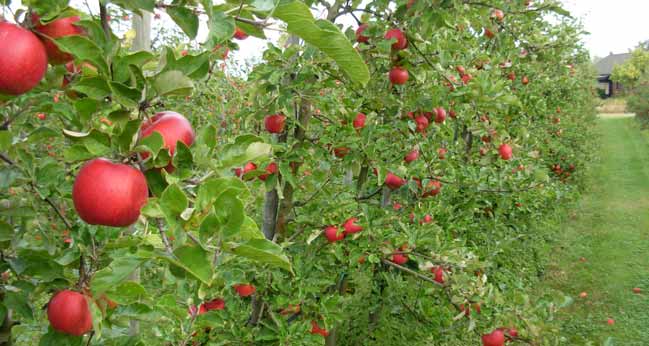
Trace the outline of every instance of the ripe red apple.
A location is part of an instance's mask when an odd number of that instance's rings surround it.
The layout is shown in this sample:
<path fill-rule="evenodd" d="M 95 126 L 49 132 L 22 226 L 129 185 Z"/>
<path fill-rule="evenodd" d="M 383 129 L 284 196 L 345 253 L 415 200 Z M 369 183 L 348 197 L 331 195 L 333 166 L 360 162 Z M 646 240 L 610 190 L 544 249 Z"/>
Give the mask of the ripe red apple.
<path fill-rule="evenodd" d="M 633 292 L 637 294 L 641 293 L 642 292 L 641 288 L 635 287 L 634 289 L 633 287 Z"/>
<path fill-rule="evenodd" d="M 517 338 L 518 337 L 518 333 L 517 329 L 513 328 L 510 328 L 505 331 L 507 337 L 509 337 L 511 339 Z"/>
<path fill-rule="evenodd" d="M 264 122 L 266 130 L 271 133 L 279 133 L 283 132 L 285 124 L 286 117 L 282 114 L 275 114 L 273 115 L 269 115 L 265 117 Z"/>
<path fill-rule="evenodd" d="M 468 84 L 473 78 L 471 74 L 466 74 L 462 76 L 461 79 L 464 85 Z"/>
<path fill-rule="evenodd" d="M 358 130 L 362 129 L 365 125 L 366 120 L 366 116 L 364 113 L 358 112 L 353 122 L 353 127 Z"/>
<path fill-rule="evenodd" d="M 265 181 L 269 176 L 278 172 L 278 166 L 275 162 L 271 162 L 266 166 L 265 170 L 267 173 L 259 175 L 258 178 L 263 181 Z"/>
<path fill-rule="evenodd" d="M 254 285 L 248 284 L 237 284 L 233 286 L 233 287 L 237 293 L 240 297 L 246 297 L 250 296 L 256 292 L 256 289 Z"/>
<path fill-rule="evenodd" d="M 310 332 L 312 334 L 318 334 L 324 337 L 327 337 L 329 334 L 327 330 L 319 327 L 318 323 L 315 321 L 311 321 L 312 328 Z"/>
<path fill-rule="evenodd" d="M 415 117 L 416 129 L 417 131 L 421 133 L 425 133 L 428 126 L 429 126 L 429 122 L 426 116 L 422 115 Z"/>
<path fill-rule="evenodd" d="M 504 13 L 502 10 L 498 9 L 494 9 L 492 12 L 491 17 L 494 18 L 499 21 L 502 22 L 504 18 Z"/>
<path fill-rule="evenodd" d="M 453 109 L 449 110 L 449 116 L 454 119 L 457 117 L 457 113 L 453 110 L 451 110 Z"/>
<path fill-rule="evenodd" d="M 436 266 L 436 267 L 431 268 L 431 271 L 434 275 L 434 281 L 439 282 L 437 283 L 444 284 L 445 282 L 444 273 L 444 269 L 440 266 Z"/>
<path fill-rule="evenodd" d="M 447 154 L 447 149 L 445 148 L 439 148 L 438 151 L 438 157 L 440 160 L 444 160 L 445 158 L 446 152 Z"/>
<path fill-rule="evenodd" d="M 203 314 L 209 311 L 216 310 L 224 310 L 225 306 L 225 301 L 220 298 L 216 298 L 209 301 L 204 302 L 200 305 L 198 315 Z"/>
<path fill-rule="evenodd" d="M 504 160 L 510 160 L 512 157 L 512 147 L 507 144 L 501 144 L 498 149 L 500 157 Z"/>
<path fill-rule="evenodd" d="M 390 70 L 389 75 L 389 79 L 391 83 L 397 85 L 401 85 L 405 84 L 408 80 L 409 76 L 407 70 L 401 67 L 397 66 L 395 66 Z"/>
<path fill-rule="evenodd" d="M 162 136 L 164 145 L 163 148 L 168 149 L 171 156 L 173 156 L 178 141 L 182 142 L 188 147 L 192 145 L 195 137 L 195 134 L 189 121 L 181 114 L 171 111 L 164 111 L 156 114 L 149 120 L 144 121 L 140 129 L 140 139 L 150 136 L 153 132 L 157 132 Z M 174 168 L 170 161 L 166 168 L 167 172 L 173 172 Z M 150 153 L 146 152 L 141 154 L 143 159 L 147 159 Z"/>
<path fill-rule="evenodd" d="M 405 35 L 401 30 L 397 28 L 392 28 L 394 29 L 389 29 L 386 33 L 384 37 L 386 40 L 395 39 L 396 39 L 396 43 L 395 41 L 391 46 L 393 50 L 402 50 L 408 47 L 408 42 Z"/>
<path fill-rule="evenodd" d="M 345 232 L 339 232 L 337 227 L 332 225 L 330 225 L 325 228 L 324 232 L 325 236 L 330 243 L 332 243 L 343 240 L 345 238 L 346 234 Z"/>
<path fill-rule="evenodd" d="M 433 197 L 437 195 L 441 190 L 441 186 L 442 186 L 440 182 L 435 180 L 430 180 L 428 183 L 424 192 L 421 196 L 425 198 L 428 197 Z"/>
<path fill-rule="evenodd" d="M 130 225 L 137 221 L 140 214 L 140 210 L 147 200 L 148 196 L 147 182 L 142 172 L 128 165 L 112 163 L 103 157 L 86 162 L 76 176 L 73 188 L 72 195 L 74 206 L 81 219 L 90 224 L 117 227 L 122 227 Z"/>
<path fill-rule="evenodd" d="M 343 158 L 350 152 L 350 148 L 346 147 L 338 147 L 333 149 L 334 153 L 335 156 L 339 158 Z"/>
<path fill-rule="evenodd" d="M 527 85 L 529 82 L 529 78 L 527 76 L 523 76 L 522 79 L 522 83 L 523 85 Z"/>
<path fill-rule="evenodd" d="M 357 233 L 363 230 L 363 227 L 355 223 L 359 220 L 355 217 L 353 217 L 346 220 L 343 225 L 345 235 L 350 234 Z"/>
<path fill-rule="evenodd" d="M 442 107 L 437 107 L 434 109 L 435 117 L 435 122 L 439 124 L 444 122 L 446 119 L 446 110 Z"/>
<path fill-rule="evenodd" d="M 45 113 L 38 113 L 37 116 L 38 119 L 41 120 L 45 120 L 46 118 L 46 117 Z"/>
<path fill-rule="evenodd" d="M 493 32 L 488 28 L 484 28 L 484 36 L 485 36 L 490 39 L 494 38 L 495 36 L 494 32 Z"/>
<path fill-rule="evenodd" d="M 495 330 L 491 333 L 482 335 L 482 340 L 483 346 L 504 346 L 505 340 L 504 334 L 502 330 Z"/>
<path fill-rule="evenodd" d="M 512 81 L 515 81 L 516 79 L 516 74 L 513 72 L 509 72 L 507 76 L 507 80 L 508 79 Z"/>
<path fill-rule="evenodd" d="M 588 296 L 587 292 L 581 292 L 579 295 L 580 298 L 586 298 Z"/>
<path fill-rule="evenodd" d="M 247 37 L 248 39 L 248 34 L 240 28 L 236 26 L 234 34 L 234 38 L 238 40 L 245 40 Z"/>
<path fill-rule="evenodd" d="M 386 175 L 386 177 L 384 183 L 390 190 L 394 190 L 399 188 L 404 185 L 405 185 L 406 181 L 406 180 L 401 178 L 390 172 Z"/>
<path fill-rule="evenodd" d="M 402 265 L 408 262 L 408 256 L 405 254 L 393 254 L 391 258 L 391 262 L 396 263 L 394 264 Z"/>
<path fill-rule="evenodd" d="M 607 324 L 610 325 L 614 325 L 615 323 L 614 319 L 610 318 L 607 319 Z"/>
<path fill-rule="evenodd" d="M 84 35 L 84 30 L 80 27 L 73 24 L 80 20 L 79 16 L 75 16 L 58 19 L 42 26 L 37 15 L 32 15 L 32 21 L 35 25 L 34 30 L 39 33 L 46 50 L 49 62 L 54 65 L 59 64 L 63 64 L 73 60 L 73 56 L 60 50 L 53 40 L 66 36 L 79 35 Z"/>
<path fill-rule="evenodd" d="M 427 224 L 433 222 L 433 218 L 432 217 L 430 214 L 426 214 L 420 222 L 420 224 Z"/>
<path fill-rule="evenodd" d="M 416 148 L 411 151 L 404 157 L 404 161 L 407 163 L 409 163 L 418 159 L 419 155 L 419 150 Z"/>
<path fill-rule="evenodd" d="M 369 37 L 362 35 L 363 31 L 367 29 L 368 25 L 368 24 L 363 23 L 365 24 L 361 24 L 357 29 L 355 33 L 357 42 L 360 43 L 368 43 L 369 41 Z"/>
<path fill-rule="evenodd" d="M 27 92 L 36 86 L 44 76 L 47 69 L 47 54 L 44 45 L 33 33 L 18 26 L 7 22 L 0 22 L 0 65 L 0 94 L 19 95 Z"/>
<path fill-rule="evenodd" d="M 92 316 L 88 304 L 87 298 L 81 293 L 69 290 L 63 290 L 53 296 L 47 305 L 47 311 L 48 319 L 52 328 L 60 332 L 71 335 L 80 336 L 88 332 L 92 329 Z"/>
<path fill-rule="evenodd" d="M 243 169 L 239 168 L 235 168 L 235 174 L 236 176 L 241 178 L 242 177 L 247 173 L 253 171 L 257 169 L 257 165 L 252 162 L 249 162 L 244 165 Z M 250 180 L 252 178 L 246 178 L 246 180 Z"/>
<path fill-rule="evenodd" d="M 402 207 L 402 205 L 400 203 L 396 202 L 393 205 L 393 210 L 397 211 L 401 209 Z"/>
<path fill-rule="evenodd" d="M 466 74 L 466 70 L 465 67 L 464 67 L 460 65 L 459 64 L 456 68 L 457 71 L 460 75 L 461 76 Z"/>

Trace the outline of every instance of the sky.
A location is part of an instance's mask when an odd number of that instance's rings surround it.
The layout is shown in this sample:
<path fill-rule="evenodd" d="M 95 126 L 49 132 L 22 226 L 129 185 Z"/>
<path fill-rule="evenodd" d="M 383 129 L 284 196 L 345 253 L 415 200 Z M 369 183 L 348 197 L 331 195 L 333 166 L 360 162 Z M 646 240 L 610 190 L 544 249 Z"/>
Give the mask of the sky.
<path fill-rule="evenodd" d="M 635 47 L 639 42 L 649 40 L 649 24 L 647 20 L 649 13 L 649 0 L 561 0 L 565 8 L 571 12 L 573 16 L 581 20 L 586 31 L 591 34 L 583 37 L 586 48 L 590 51 L 592 56 L 604 57 L 612 53 L 623 53 Z M 266 44 L 264 41 L 252 37 L 240 42 L 240 50 L 231 55 L 234 61 L 248 58 L 259 59 Z M 81 9 L 85 9 L 84 0 L 71 0 L 72 6 Z M 271 38 L 278 38 L 278 32 L 267 31 L 267 35 Z M 199 33 L 199 40 L 207 33 L 204 24 Z M 171 20 L 163 14 L 162 22 L 171 24 Z M 14 6 L 19 6 L 20 0 L 13 2 Z M 324 12 L 315 14 L 320 17 L 325 16 Z M 95 7 L 95 1 L 90 1 L 91 7 Z M 346 20 L 347 24 L 354 21 Z"/>

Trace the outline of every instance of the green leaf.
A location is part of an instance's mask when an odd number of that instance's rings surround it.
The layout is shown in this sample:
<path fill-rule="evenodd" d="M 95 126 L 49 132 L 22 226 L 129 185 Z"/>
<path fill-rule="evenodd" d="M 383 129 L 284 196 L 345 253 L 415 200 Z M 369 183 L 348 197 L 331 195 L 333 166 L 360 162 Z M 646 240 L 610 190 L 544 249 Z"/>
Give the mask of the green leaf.
<path fill-rule="evenodd" d="M 141 210 L 142 215 L 149 217 L 156 218 L 163 218 L 164 216 L 163 210 L 161 208 L 157 198 L 153 197 L 149 198 L 148 198 L 147 202 L 143 207 Z"/>
<path fill-rule="evenodd" d="M 249 161 L 252 161 L 261 157 L 268 156 L 271 152 L 272 148 L 270 144 L 263 143 L 262 138 L 252 135 L 243 135 L 235 138 L 235 143 L 229 144 L 223 147 L 221 157 L 221 162 L 224 167 L 233 167 L 240 166 Z"/>
<path fill-rule="evenodd" d="M 199 21 L 197 15 L 191 10 L 185 7 L 175 6 L 170 6 L 166 8 L 167 15 L 168 14 L 190 39 L 195 39 L 198 31 L 199 25 Z"/>
<path fill-rule="evenodd" d="M 0 241 L 5 241 L 12 240 L 14 235 L 14 232 L 13 227 L 4 221 L 0 220 Z"/>
<path fill-rule="evenodd" d="M 292 272 L 291 264 L 288 258 L 284 253 L 282 248 L 275 243 L 266 239 L 253 239 L 243 244 L 236 245 L 230 250 L 235 254 L 259 262 L 285 269 Z"/>
<path fill-rule="evenodd" d="M 288 24 L 287 28 L 288 32 L 298 36 L 308 43 L 318 48 L 335 61 L 348 78 L 354 82 L 362 85 L 366 85 L 370 79 L 369 70 L 367 66 L 359 54 L 353 47 L 351 43 L 335 24 L 325 20 L 315 20 L 308 6 L 300 1 L 292 1 L 280 3 L 272 15 Z"/>
<path fill-rule="evenodd" d="M 191 91 L 193 87 L 193 83 L 191 79 L 186 76 L 180 71 L 173 70 L 175 71 L 166 71 L 156 76 L 153 82 L 153 87 L 159 96 L 165 96 L 178 95 L 183 96 L 191 94 Z"/>
<path fill-rule="evenodd" d="M 235 29 L 235 23 L 233 18 L 220 11 L 214 11 L 208 22 L 209 33 L 206 43 L 212 47 L 219 43 L 229 39 L 233 36 Z"/>
<path fill-rule="evenodd" d="M 92 77 L 88 78 L 83 78 L 71 86 L 72 89 L 82 93 L 93 99 L 102 101 L 111 94 L 111 89 L 107 82 L 103 79 L 99 77 Z"/>
<path fill-rule="evenodd" d="M 91 286 L 93 294 L 96 296 L 107 291 L 125 281 L 131 273 L 141 265 L 144 261 L 143 259 L 130 254 L 119 253 L 121 254 L 113 253 L 110 257 L 115 259 L 110 264 L 110 265 L 96 272 L 92 279 L 92 283 Z"/>
<path fill-rule="evenodd" d="M 193 158 L 191 150 L 181 141 L 178 141 L 176 145 L 175 151 L 173 159 L 173 166 L 179 169 L 182 168 L 191 168 L 193 162 Z"/>
<path fill-rule="evenodd" d="M 75 144 L 68 147 L 63 151 L 63 157 L 66 162 L 71 162 L 84 161 L 96 156 L 89 152 L 83 144 Z"/>
<path fill-rule="evenodd" d="M 222 177 L 220 178 L 213 178 L 206 181 L 199 185 L 195 207 L 199 210 L 204 210 L 216 202 L 222 193 L 229 189 L 235 189 L 240 190 L 238 194 L 240 197 L 242 192 L 246 192 L 246 198 L 249 193 L 245 184 L 239 179 L 235 177 Z"/>
<path fill-rule="evenodd" d="M 4 130 L 6 131 L 0 131 L 0 150 L 6 151 L 11 145 L 12 141 L 12 137 L 11 132 Z"/>
<path fill-rule="evenodd" d="M 161 257 L 183 269 L 197 279 L 209 286 L 211 283 L 212 273 L 212 266 L 207 252 L 199 246 L 195 245 L 186 245 L 178 248 L 174 251 L 175 259 L 167 255 Z"/>
<path fill-rule="evenodd" d="M 140 51 L 128 55 L 116 58 L 116 60 L 113 65 L 113 80 L 124 83 L 130 79 L 130 73 L 129 66 L 133 66 L 142 67 L 146 63 L 154 59 L 156 57 L 152 53 L 144 51 Z"/>
<path fill-rule="evenodd" d="M 97 67 L 102 74 L 108 75 L 108 66 L 104 57 L 104 52 L 97 44 L 86 37 L 78 35 L 73 35 L 69 36 L 63 36 L 55 40 L 55 42 L 60 49 L 71 54 L 78 60 L 90 62 L 93 66 Z"/>
<path fill-rule="evenodd" d="M 162 194 L 159 201 L 160 206 L 165 214 L 173 218 L 180 215 L 188 206 L 188 200 L 185 194 L 179 186 L 175 184 L 172 184 L 167 187 Z"/>
<path fill-rule="evenodd" d="M 138 90 L 117 82 L 110 82 L 110 86 L 114 100 L 118 103 L 128 108 L 134 108 L 138 106 L 139 101 L 141 97 L 141 92 Z"/>
<path fill-rule="evenodd" d="M 115 4 L 125 9 L 133 11 L 137 13 L 142 14 L 142 10 L 150 12 L 154 12 L 155 5 L 156 1 L 154 0 L 111 0 L 110 2 Z"/>
<path fill-rule="evenodd" d="M 265 239 L 264 235 L 259 228 L 259 227 L 251 217 L 245 216 L 243 223 L 240 228 L 239 234 L 240 238 L 244 240 L 259 239 Z"/>
<path fill-rule="evenodd" d="M 240 228 L 244 221 L 245 212 L 244 211 L 244 206 L 240 199 L 237 197 L 239 190 L 235 189 L 229 189 L 222 193 L 214 204 L 215 214 L 220 220 L 223 225 L 222 232 L 225 237 L 231 237 L 235 235 L 239 232 Z"/>
<path fill-rule="evenodd" d="M 129 151 L 135 143 L 137 136 L 136 136 L 141 124 L 141 120 L 135 119 L 127 122 L 122 131 L 116 139 L 117 143 L 122 151 Z"/>
<path fill-rule="evenodd" d="M 49 326 L 48 332 L 41 337 L 39 342 L 39 346 L 82 346 L 84 341 L 84 336 L 74 336 L 61 333 L 57 332 L 50 327 Z"/>
<path fill-rule="evenodd" d="M 109 291 L 105 293 L 110 299 L 121 305 L 128 305 L 139 301 L 147 296 L 147 292 L 143 286 L 135 282 L 131 281 L 125 282 L 120 284 L 120 285 Z"/>
<path fill-rule="evenodd" d="M 137 151 L 146 151 L 150 152 L 153 156 L 157 156 L 158 152 L 163 148 L 164 144 L 164 140 L 162 136 L 158 131 L 154 131 L 149 135 L 141 139 L 140 140 L 139 145 L 134 149 Z"/>

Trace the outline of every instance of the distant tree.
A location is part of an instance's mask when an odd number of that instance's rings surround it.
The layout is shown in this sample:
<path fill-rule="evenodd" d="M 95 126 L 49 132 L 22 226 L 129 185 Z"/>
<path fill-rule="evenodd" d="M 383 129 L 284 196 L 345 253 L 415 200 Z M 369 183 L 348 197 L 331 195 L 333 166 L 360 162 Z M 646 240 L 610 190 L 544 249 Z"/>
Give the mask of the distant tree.
<path fill-rule="evenodd" d="M 649 51 L 641 45 L 633 51 L 631 58 L 626 61 L 622 64 L 614 66 L 611 76 L 612 80 L 628 86 L 632 88 L 645 81 L 649 80 Z"/>

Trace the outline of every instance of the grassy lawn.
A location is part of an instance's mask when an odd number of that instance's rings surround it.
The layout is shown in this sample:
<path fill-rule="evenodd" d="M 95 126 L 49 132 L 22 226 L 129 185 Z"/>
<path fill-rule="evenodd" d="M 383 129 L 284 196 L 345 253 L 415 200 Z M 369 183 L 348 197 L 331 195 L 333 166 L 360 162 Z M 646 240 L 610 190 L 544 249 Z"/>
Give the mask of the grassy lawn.
<path fill-rule="evenodd" d="M 559 317 L 567 345 L 603 345 L 608 339 L 607 345 L 642 346 L 649 345 L 649 137 L 641 133 L 634 119 L 626 117 L 607 117 L 599 119 L 599 127 L 601 142 L 601 161 L 591 172 L 590 190 L 586 193 L 570 219 L 562 227 L 559 243 L 546 276 L 544 287 L 557 289 L 574 298 L 574 303 L 562 311 Z M 642 289 L 642 294 L 635 294 L 632 290 L 635 286 Z M 610 317 L 616 322 L 612 326 L 606 322 Z M 579 297 L 580 292 L 585 292 L 589 295 L 585 298 Z"/>

